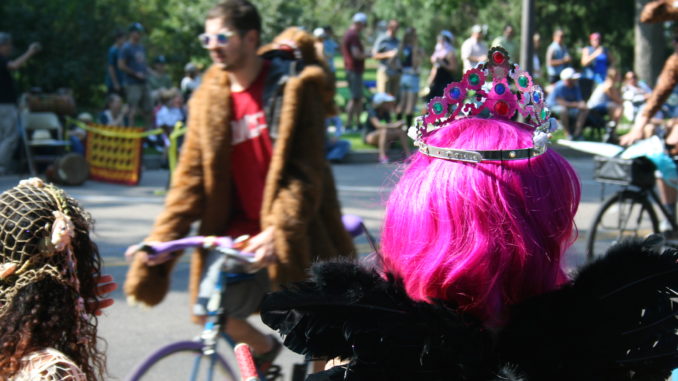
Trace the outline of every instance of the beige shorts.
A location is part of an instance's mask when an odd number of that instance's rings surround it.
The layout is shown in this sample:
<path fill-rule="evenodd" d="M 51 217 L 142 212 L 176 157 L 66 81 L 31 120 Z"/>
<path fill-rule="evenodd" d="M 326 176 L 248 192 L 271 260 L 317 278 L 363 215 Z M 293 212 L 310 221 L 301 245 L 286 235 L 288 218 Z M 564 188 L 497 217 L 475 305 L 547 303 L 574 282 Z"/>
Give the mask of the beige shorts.
<path fill-rule="evenodd" d="M 147 84 L 126 84 L 126 95 L 127 101 L 130 107 L 135 107 L 144 111 L 148 112 L 152 111 L 153 107 L 151 95 L 150 90 Z"/>
<path fill-rule="evenodd" d="M 388 74 L 386 67 L 380 66 L 377 71 L 377 92 L 387 93 L 396 97 L 398 97 L 400 88 L 401 76 L 400 74 Z"/>

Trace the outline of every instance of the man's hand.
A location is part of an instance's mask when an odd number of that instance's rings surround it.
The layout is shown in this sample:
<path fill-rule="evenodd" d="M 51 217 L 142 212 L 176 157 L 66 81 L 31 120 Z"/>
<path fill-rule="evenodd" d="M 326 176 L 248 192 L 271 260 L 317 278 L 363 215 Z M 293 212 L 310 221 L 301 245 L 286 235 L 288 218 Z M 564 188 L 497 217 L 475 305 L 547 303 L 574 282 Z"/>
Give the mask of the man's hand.
<path fill-rule="evenodd" d="M 637 117 L 633 127 L 631 131 L 624 135 L 620 137 L 620 145 L 626 146 L 630 145 L 639 140 L 643 139 L 644 135 L 643 129 L 648 122 L 648 117 L 643 114 L 639 114 Z"/>
<path fill-rule="evenodd" d="M 277 258 L 275 251 L 274 234 L 275 228 L 272 226 L 267 228 L 249 240 L 247 246 L 241 251 L 248 253 L 253 253 L 255 256 L 253 263 L 253 268 L 263 268 L 276 262 Z"/>
<path fill-rule="evenodd" d="M 169 252 L 156 255 L 151 255 L 151 253 L 147 251 L 142 249 L 142 245 L 132 245 L 128 247 L 125 253 L 125 257 L 128 262 L 131 262 L 135 256 L 139 256 L 141 259 L 141 261 L 149 266 L 154 266 L 169 261 L 173 256 L 173 252 Z M 148 242 L 152 244 L 154 242 Z"/>
<path fill-rule="evenodd" d="M 34 42 L 30 44 L 28 50 L 29 54 L 33 55 L 37 53 L 42 50 L 42 47 L 40 43 L 38 42 Z"/>

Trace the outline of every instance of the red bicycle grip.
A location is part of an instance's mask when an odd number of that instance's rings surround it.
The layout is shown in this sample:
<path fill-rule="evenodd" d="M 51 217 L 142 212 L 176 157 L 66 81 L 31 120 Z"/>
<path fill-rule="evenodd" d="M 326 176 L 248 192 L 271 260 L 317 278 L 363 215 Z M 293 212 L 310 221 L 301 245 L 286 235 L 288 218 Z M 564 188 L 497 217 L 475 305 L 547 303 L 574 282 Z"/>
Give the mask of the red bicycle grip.
<path fill-rule="evenodd" d="M 235 346 L 234 350 L 238 366 L 240 370 L 241 376 L 241 381 L 259 381 L 258 374 L 254 361 L 250 348 L 246 343 L 240 343 Z"/>

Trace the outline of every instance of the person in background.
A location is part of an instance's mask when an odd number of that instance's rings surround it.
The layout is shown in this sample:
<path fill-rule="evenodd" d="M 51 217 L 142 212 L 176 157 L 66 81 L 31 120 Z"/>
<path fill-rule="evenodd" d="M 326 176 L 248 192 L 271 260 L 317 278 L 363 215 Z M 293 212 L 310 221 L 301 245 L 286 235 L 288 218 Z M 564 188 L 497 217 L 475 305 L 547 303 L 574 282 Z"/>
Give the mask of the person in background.
<path fill-rule="evenodd" d="M 129 40 L 121 47 L 118 63 L 119 68 L 125 73 L 125 92 L 128 104 L 130 105 L 129 116 L 129 121 L 133 126 L 136 122 L 136 117 L 141 115 L 145 128 L 150 129 L 153 124 L 152 115 L 153 105 L 148 82 L 149 72 L 147 64 L 146 52 L 145 47 L 141 44 L 141 40 L 144 29 L 140 23 L 136 22 L 129 26 Z"/>
<path fill-rule="evenodd" d="M 547 49 L 546 56 L 546 66 L 549 83 L 554 84 L 560 80 L 560 73 L 567 67 L 568 67 L 572 60 L 564 43 L 564 33 L 562 29 L 556 29 L 553 33 L 553 40 Z"/>
<path fill-rule="evenodd" d="M 123 104 L 122 98 L 118 95 L 113 93 L 108 96 L 105 110 L 99 114 L 99 121 L 102 125 L 117 126 L 129 126 L 129 108 L 127 104 Z"/>
<path fill-rule="evenodd" d="M 324 33 L 323 45 L 323 50 L 325 58 L 330 70 L 334 74 L 336 73 L 336 69 L 334 60 L 339 50 L 339 45 L 336 41 L 334 35 L 333 28 L 328 25 L 323 27 Z"/>
<path fill-rule="evenodd" d="M 262 21 L 256 6 L 247 0 L 226 0 L 215 5 L 206 14 L 203 33 L 197 36 L 213 62 L 203 77 L 203 84 L 191 95 L 187 133 L 162 213 L 158 217 L 147 241 L 166 241 L 186 236 L 197 221 L 199 235 L 250 236 L 242 251 L 256 254 L 252 265 L 257 271 L 253 277 L 229 286 L 224 305 L 228 316 L 224 330 L 237 342 L 244 342 L 253 347 L 255 364 L 262 373 L 271 366 L 282 347 L 277 339 L 263 332 L 247 320 L 257 309 L 262 297 L 270 288 L 305 279 L 311 262 L 317 258 L 355 255 L 352 241 L 343 225 L 331 168 L 325 159 L 324 123 L 334 91 L 326 70 L 316 56 L 312 36 L 298 28 L 288 28 L 270 44 L 261 47 Z M 125 255 L 133 261 L 126 276 L 125 291 L 130 299 L 148 305 L 159 304 L 169 291 L 170 274 L 178 257 L 160 264 L 137 245 L 131 245 Z M 214 285 L 209 275 L 219 272 L 224 255 L 199 248 L 192 257 L 190 292 L 194 322 L 204 322 L 210 290 Z M 293 65 L 298 69 L 302 59 L 304 68 L 291 76 Z"/>
<path fill-rule="evenodd" d="M 430 58 L 432 66 L 427 82 L 429 90 L 425 100 L 429 101 L 434 97 L 442 95 L 445 87 L 451 82 L 453 82 L 458 68 L 457 54 L 453 44 L 454 40 L 454 35 L 449 30 L 443 30 L 438 35 L 434 51 Z"/>
<path fill-rule="evenodd" d="M 325 46 L 328 46 L 324 43 L 328 40 L 328 35 L 326 29 L 319 27 L 314 30 L 313 34 L 316 40 L 314 44 L 317 56 L 325 62 L 330 73 L 333 86 L 336 86 L 335 81 L 335 71 L 333 59 L 336 49 L 331 52 L 331 55 L 326 54 Z M 333 134 L 336 138 L 342 136 L 344 131 L 343 123 L 339 115 L 339 110 L 335 103 L 332 110 L 325 120 L 325 125 L 327 129 L 333 128 Z M 328 141 L 328 144 L 334 146 L 333 141 Z M 335 154 L 333 161 L 337 161 Z M 327 160 L 330 160 L 329 155 Z"/>
<path fill-rule="evenodd" d="M 539 50 L 541 46 L 541 38 L 539 33 L 535 33 L 533 36 L 533 68 L 532 72 L 533 74 L 533 78 L 540 79 L 542 78 L 541 62 L 539 58 Z"/>
<path fill-rule="evenodd" d="M 483 37 L 483 27 L 480 25 L 474 25 L 471 30 L 471 36 L 462 43 L 461 48 L 461 56 L 463 64 L 463 71 L 466 71 L 476 67 L 479 63 L 485 61 L 487 58 L 488 49 L 486 44 L 482 41 Z"/>
<path fill-rule="evenodd" d="M 399 51 L 401 52 L 400 57 L 400 64 L 402 71 L 399 102 L 396 111 L 400 120 L 404 120 L 406 126 L 412 126 L 417 101 L 419 92 L 420 74 L 420 66 L 424 57 L 424 53 L 418 42 L 417 33 L 416 28 L 410 27 L 405 30 Z"/>
<path fill-rule="evenodd" d="M 390 94 L 396 97 L 399 95 L 399 90 L 401 73 L 399 65 L 399 53 L 398 49 L 400 45 L 400 41 L 397 37 L 397 33 L 399 28 L 399 24 L 397 20 L 393 19 L 388 22 L 386 32 L 376 40 L 372 50 L 372 58 L 379 61 L 379 65 L 377 69 L 377 92 L 382 92 Z"/>
<path fill-rule="evenodd" d="M 403 128 L 404 124 L 402 121 L 393 121 L 392 113 L 394 111 L 396 98 L 391 95 L 386 93 L 376 93 L 373 97 L 372 102 L 372 106 L 369 110 L 364 139 L 365 143 L 378 147 L 379 155 L 379 162 L 383 164 L 388 164 L 390 160 L 387 154 L 388 148 L 393 141 L 400 141 L 406 156 L 410 156 L 410 146 Z"/>
<path fill-rule="evenodd" d="M 508 23 L 504 28 L 501 36 L 496 37 L 492 42 L 491 47 L 499 46 L 505 49 L 509 54 L 509 55 L 514 62 L 519 62 L 519 56 L 518 47 L 514 40 L 515 32 L 513 26 Z"/>
<path fill-rule="evenodd" d="M 582 95 L 578 82 L 580 74 L 576 73 L 574 69 L 567 67 L 560 72 L 560 76 L 561 80 L 555 84 L 554 90 L 548 96 L 546 102 L 548 106 L 553 112 L 559 116 L 559 119 L 564 128 L 567 138 L 576 140 L 581 138 L 581 134 L 588 114 L 588 109 Z"/>
<path fill-rule="evenodd" d="M 149 71 L 149 75 L 148 82 L 154 105 L 160 103 L 160 95 L 161 91 L 168 90 L 173 87 L 173 82 L 167 70 L 167 61 L 164 55 L 159 55 L 154 59 L 152 67 Z"/>
<path fill-rule="evenodd" d="M 166 149 L 170 146 L 170 136 L 177 123 L 184 123 L 186 119 L 186 113 L 184 109 L 184 103 L 182 93 L 176 88 L 162 90 L 160 94 L 160 101 L 161 105 L 155 116 L 155 127 L 163 129 L 163 135 L 160 137 L 161 141 L 154 141 L 155 145 L 161 152 L 166 153 Z"/>
<path fill-rule="evenodd" d="M 127 36 L 124 31 L 119 30 L 114 33 L 114 44 L 108 49 L 107 56 L 107 61 L 105 77 L 105 86 L 106 84 L 108 94 L 113 93 L 123 95 L 124 91 L 124 75 L 118 66 L 118 62 L 120 50 L 125 42 Z"/>
<path fill-rule="evenodd" d="M 594 112 L 597 117 L 603 117 L 607 115 L 610 117 L 610 127 L 615 128 L 621 119 L 623 107 L 623 101 L 620 90 L 620 76 L 617 68 L 609 68 L 605 80 L 595 88 L 588 100 L 587 105 L 589 112 Z"/>
<path fill-rule="evenodd" d="M 360 114 L 362 113 L 363 101 L 363 76 L 365 65 L 365 59 L 371 56 L 365 51 L 360 37 L 362 30 L 367 26 L 367 16 L 363 13 L 359 12 L 354 15 L 352 19 L 352 25 L 344 35 L 341 46 L 341 51 L 343 56 L 345 71 L 351 98 L 348 102 L 346 109 L 347 115 L 347 126 L 350 130 L 354 128 L 354 122 L 360 125 Z"/>
<path fill-rule="evenodd" d="M 602 45 L 601 40 L 602 38 L 601 34 L 596 32 L 590 35 L 590 45 L 582 49 L 581 64 L 585 78 L 592 79 L 595 84 L 600 84 L 605 80 L 608 68 L 613 65 L 613 60 L 607 48 Z"/>
<path fill-rule="evenodd" d="M 190 98 L 194 91 L 200 86 L 202 78 L 200 74 L 200 71 L 196 65 L 190 62 L 185 65 L 184 69 L 185 75 L 182 79 L 180 85 L 180 90 L 184 97 L 184 101 L 187 102 Z"/>
<path fill-rule="evenodd" d="M 315 48 L 317 57 L 321 59 L 328 64 L 329 69 L 329 64 L 326 57 L 324 49 L 324 41 L 326 37 L 326 33 L 324 28 L 318 27 L 313 30 L 313 36 L 315 37 L 314 48 Z"/>
<path fill-rule="evenodd" d="M 17 146 L 19 139 L 19 132 L 17 126 L 17 120 L 18 116 L 17 105 L 18 92 L 15 85 L 11 72 L 17 70 L 27 63 L 31 58 L 41 50 L 41 45 L 36 42 L 32 43 L 22 55 L 14 59 L 10 59 L 13 51 L 12 36 L 8 33 L 0 32 L 0 175 L 7 174 L 12 163 L 12 158 Z"/>
<path fill-rule="evenodd" d="M 637 115 L 650 97 L 652 90 L 644 81 L 639 80 L 635 72 L 629 70 L 624 77 L 624 82 L 622 86 L 622 95 L 624 102 L 624 116 L 630 121 L 635 121 Z"/>

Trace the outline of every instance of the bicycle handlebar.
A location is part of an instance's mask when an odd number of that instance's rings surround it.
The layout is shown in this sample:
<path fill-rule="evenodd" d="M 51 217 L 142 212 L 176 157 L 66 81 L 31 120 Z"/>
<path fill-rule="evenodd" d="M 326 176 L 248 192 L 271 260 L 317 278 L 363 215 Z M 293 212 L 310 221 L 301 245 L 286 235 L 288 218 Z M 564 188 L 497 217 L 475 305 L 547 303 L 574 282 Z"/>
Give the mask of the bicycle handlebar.
<path fill-rule="evenodd" d="M 153 255 L 157 255 L 169 252 L 182 250 L 193 247 L 218 248 L 229 249 L 233 247 L 233 240 L 229 237 L 201 236 L 193 236 L 166 242 L 146 243 L 141 244 L 140 249 L 150 252 Z"/>
<path fill-rule="evenodd" d="M 202 247 L 208 249 L 213 249 L 222 253 L 231 258 L 247 263 L 253 263 L 255 254 L 242 252 L 234 248 L 234 244 L 238 241 L 226 236 L 193 236 L 171 241 L 150 243 L 146 242 L 140 244 L 138 249 L 149 253 L 149 259 L 162 259 L 157 263 L 161 263 L 171 259 L 171 255 L 166 258 L 161 257 L 164 254 L 195 247 Z"/>

